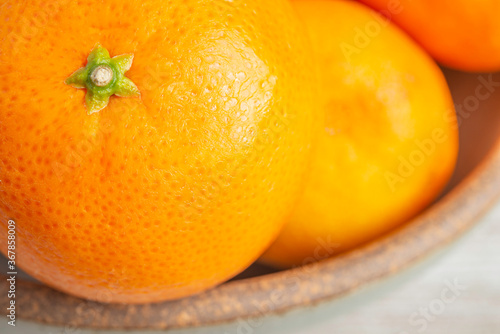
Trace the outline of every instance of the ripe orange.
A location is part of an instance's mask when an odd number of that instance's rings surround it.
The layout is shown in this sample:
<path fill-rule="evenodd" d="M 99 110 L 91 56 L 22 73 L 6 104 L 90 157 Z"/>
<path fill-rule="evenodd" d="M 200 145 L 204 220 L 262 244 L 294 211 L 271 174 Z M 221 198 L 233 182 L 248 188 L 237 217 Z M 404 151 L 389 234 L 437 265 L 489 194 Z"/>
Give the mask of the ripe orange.
<path fill-rule="evenodd" d="M 359 3 L 346 1 L 313 1 L 303 0 L 294 2 L 297 11 L 308 26 L 321 78 L 321 111 L 324 121 L 318 131 L 320 135 L 306 189 L 283 232 L 262 259 L 279 266 L 297 265 L 351 249 L 388 231 L 415 215 L 429 204 L 439 193 L 452 174 L 457 154 L 458 139 L 455 113 L 448 87 L 440 70 L 430 58 L 394 25 L 385 25 L 383 19 Z M 355 44 L 356 39 L 364 39 L 364 47 Z"/>
<path fill-rule="evenodd" d="M 474 71 L 495 71 L 500 70 L 500 21 L 497 16 L 500 11 L 500 0 L 449 0 L 445 1 L 427 0 L 359 0 L 378 10 L 399 25 L 413 37 L 434 57 L 444 65 L 463 70 Z"/>
<path fill-rule="evenodd" d="M 16 221 L 18 264 L 36 278 L 55 288 L 82 297 L 101 301 L 139 303 L 172 299 L 196 293 L 220 283 L 241 271 L 255 260 L 277 235 L 298 194 L 300 180 L 305 170 L 313 134 L 313 117 L 307 108 L 313 101 L 310 47 L 304 30 L 287 0 L 245 0 L 233 1 L 172 0 L 38 1 L 11 2 L 3 3 L 0 15 L 0 220 L 2 235 L 6 235 L 8 219 Z M 127 78 L 134 83 L 120 90 L 95 87 L 70 75 L 80 68 L 94 64 L 97 58 L 108 63 L 105 50 L 121 61 L 118 81 Z M 86 57 L 99 42 L 102 47 L 99 58 L 94 53 L 87 65 Z M 112 96 L 106 105 L 106 94 L 127 92 L 131 97 Z M 84 98 L 89 93 L 100 96 L 91 103 Z M 0 248 L 5 253 L 7 238 L 1 237 Z M 103 80 L 107 73 L 101 72 L 95 75 Z"/>

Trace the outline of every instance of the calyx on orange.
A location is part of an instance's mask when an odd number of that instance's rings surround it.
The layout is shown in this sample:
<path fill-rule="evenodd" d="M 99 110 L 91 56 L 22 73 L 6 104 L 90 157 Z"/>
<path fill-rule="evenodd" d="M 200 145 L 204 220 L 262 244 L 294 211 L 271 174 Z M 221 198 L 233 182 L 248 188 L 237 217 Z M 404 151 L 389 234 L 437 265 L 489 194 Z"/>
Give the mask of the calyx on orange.
<path fill-rule="evenodd" d="M 242 0 L 237 2 L 190 0 L 120 0 L 58 1 L 50 2 L 33 0 L 28 2 L 7 2 L 0 12 L 0 227 L 4 234 L 9 219 L 16 221 L 18 264 L 29 274 L 52 287 L 80 297 L 107 302 L 145 303 L 177 298 L 200 292 L 231 278 L 251 264 L 276 237 L 299 192 L 312 141 L 314 117 L 306 107 L 314 103 L 312 63 L 307 35 L 287 0 Z M 0 238 L 0 250 L 6 252 L 6 238 Z"/>

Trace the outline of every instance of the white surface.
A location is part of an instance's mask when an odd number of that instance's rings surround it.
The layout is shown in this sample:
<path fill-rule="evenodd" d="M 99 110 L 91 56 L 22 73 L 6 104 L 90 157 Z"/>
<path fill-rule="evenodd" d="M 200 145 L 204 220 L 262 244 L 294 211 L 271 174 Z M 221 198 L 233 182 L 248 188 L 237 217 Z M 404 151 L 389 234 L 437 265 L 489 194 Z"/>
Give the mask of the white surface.
<path fill-rule="evenodd" d="M 169 334 L 315 334 L 332 333 L 409 334 L 418 333 L 489 334 L 500 333 L 500 202 L 478 225 L 465 236 L 451 246 L 414 267 L 401 273 L 394 277 L 366 288 L 353 295 L 308 309 L 297 310 L 282 316 L 277 316 L 250 321 L 244 321 L 216 327 L 169 331 Z M 35 334 L 79 334 L 102 333 L 95 331 L 50 327 L 19 320 L 15 328 L 8 326 L 4 318 L 0 323 L 0 333 Z M 454 294 L 444 289 L 455 281 L 465 290 L 456 292 L 456 299 L 452 301 Z M 107 332 L 117 334 L 137 332 L 113 332 Z M 149 334 L 161 333 L 156 331 Z"/>

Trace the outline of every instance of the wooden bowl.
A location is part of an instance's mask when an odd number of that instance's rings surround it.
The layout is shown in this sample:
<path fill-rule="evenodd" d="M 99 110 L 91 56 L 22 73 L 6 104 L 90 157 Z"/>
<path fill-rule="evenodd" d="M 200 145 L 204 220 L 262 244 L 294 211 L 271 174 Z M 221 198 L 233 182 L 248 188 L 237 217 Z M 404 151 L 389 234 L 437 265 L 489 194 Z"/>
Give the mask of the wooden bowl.
<path fill-rule="evenodd" d="M 83 300 L 58 292 L 38 283 L 18 279 L 16 301 L 19 317 L 49 324 L 79 328 L 123 329 L 159 329 L 198 326 L 225 322 L 240 318 L 258 317 L 265 314 L 281 312 L 335 298 L 348 293 L 364 285 L 401 270 L 456 238 L 473 225 L 498 197 L 500 193 L 500 93 L 494 85 L 484 85 L 489 81 L 500 82 L 500 74 L 469 74 L 445 70 L 456 104 L 461 106 L 459 115 L 461 148 L 456 172 L 445 194 L 422 214 L 395 231 L 351 252 L 318 263 L 279 272 L 256 264 L 234 279 L 202 294 L 181 300 L 145 305 L 102 304 Z M 0 281 L 0 300 L 4 313 L 7 301 L 7 282 L 3 277 Z M 489 92 L 490 96 L 486 99 L 484 95 Z"/>

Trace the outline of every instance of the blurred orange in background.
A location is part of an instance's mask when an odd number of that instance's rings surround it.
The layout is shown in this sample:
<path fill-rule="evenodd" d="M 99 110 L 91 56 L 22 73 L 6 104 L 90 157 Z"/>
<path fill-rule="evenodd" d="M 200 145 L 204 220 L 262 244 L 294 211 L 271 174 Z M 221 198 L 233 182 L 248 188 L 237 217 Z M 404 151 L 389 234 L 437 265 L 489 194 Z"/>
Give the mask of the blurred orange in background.
<path fill-rule="evenodd" d="M 359 0 L 374 8 L 404 29 L 424 47 L 435 59 L 444 65 L 454 68 L 467 71 L 495 71 L 500 70 L 500 0 Z"/>

